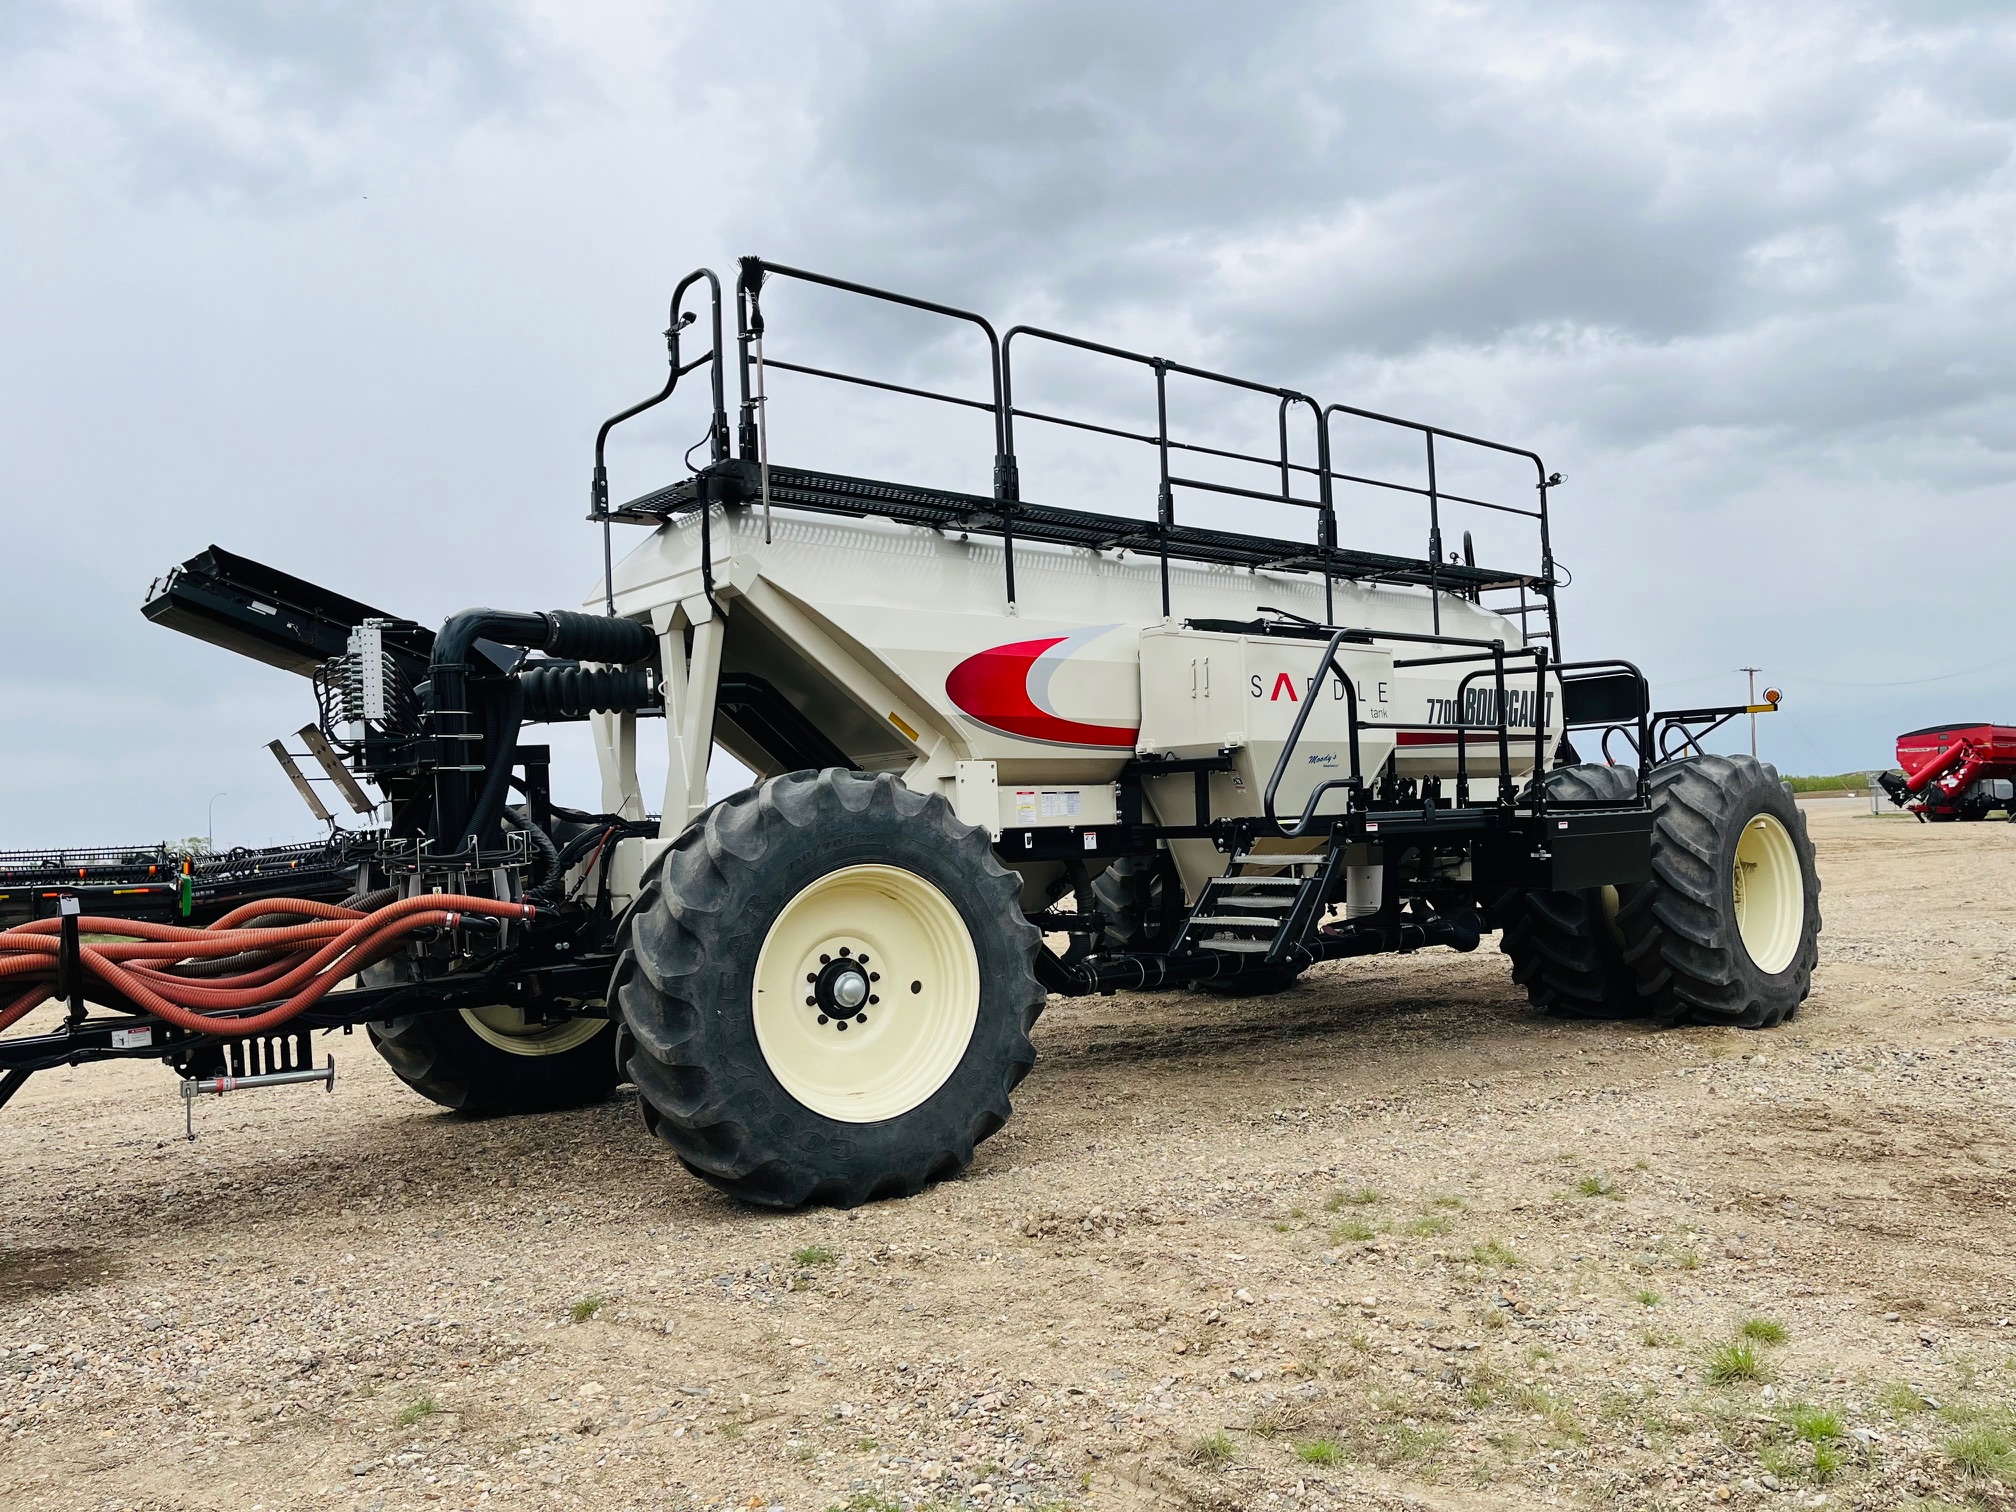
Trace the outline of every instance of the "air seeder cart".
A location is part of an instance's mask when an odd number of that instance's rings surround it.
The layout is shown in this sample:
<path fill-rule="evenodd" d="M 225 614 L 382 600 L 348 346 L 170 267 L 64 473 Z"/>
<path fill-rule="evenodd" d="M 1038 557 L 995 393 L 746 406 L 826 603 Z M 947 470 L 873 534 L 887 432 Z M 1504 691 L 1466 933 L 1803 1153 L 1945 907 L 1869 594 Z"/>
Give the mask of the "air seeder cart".
<path fill-rule="evenodd" d="M 858 1203 L 957 1173 L 1008 1115 L 1045 997 L 1186 986 L 1226 993 L 1280 992 L 1318 961 L 1436 947 L 1470 950 L 1494 930 L 1533 1003 L 1556 1013 L 1773 1026 L 1804 999 L 1815 957 L 1818 882 L 1802 822 L 1769 766 L 1701 753 L 1697 734 L 1735 710 L 1656 712 L 1633 664 L 1563 657 L 1548 498 L 1561 481 L 1532 452 L 1150 356 L 747 258 L 730 292 L 703 268 L 673 294 L 666 384 L 597 435 L 591 514 L 604 533 L 597 613 L 466 611 L 435 632 L 213 548 L 176 570 L 146 605 L 149 618 L 311 677 L 319 712 L 301 738 L 371 825 L 352 836 L 356 880 L 343 902 L 254 900 L 201 928 L 72 913 L 0 935 L 15 993 L 0 1026 L 51 994 L 72 1005 L 61 1031 L 0 1040 L 1 1098 L 37 1067 L 137 1054 L 201 1079 L 307 1067 L 310 1030 L 363 1026 L 400 1078 L 451 1109 L 509 1111 L 576 1105 L 633 1082 L 647 1122 L 708 1182 L 759 1204 Z M 977 494 L 831 472 L 770 455 L 769 391 L 784 373 L 800 386 L 850 385 L 980 416 L 991 433 L 992 491 Z M 764 354 L 764 303 L 785 286 L 941 319 L 976 343 L 984 387 L 957 395 Z M 1154 495 L 1094 511 L 1026 497 L 1017 441 L 1037 430 L 1148 449 Z M 697 377 L 706 397 L 701 464 L 667 487 L 612 505 L 603 452 L 612 430 Z M 1029 399 L 1038 353 L 1134 374 L 1155 419 L 1133 427 Z M 528 725 L 590 720 L 603 778 L 596 809 L 558 804 Z M 1233 447 L 1211 417 L 1186 432 L 1169 415 L 1205 396 L 1265 408 L 1279 447 Z M 1352 544 L 1366 495 L 1419 508 L 1419 554 Z M 1493 457 L 1530 470 L 1528 485 L 1494 499 L 1449 485 L 1457 457 Z M 1459 515 L 1530 530 L 1528 565 L 1480 564 Z M 636 743 L 659 730 L 669 753 L 661 816 L 647 816 Z M 706 768 L 717 743 L 756 774 L 748 788 L 710 805 Z M 1364 435 L 1405 442 L 1404 472 L 1355 461 Z M 1241 514 L 1307 526 L 1269 534 L 1227 528 Z M 1618 765 L 1581 763 L 1568 737 L 1581 731 Z M 613 526 L 649 532 L 618 559 Z"/>
<path fill-rule="evenodd" d="M 1902 771 L 1879 773 L 1876 780 L 1893 805 L 1913 812 L 1921 822 L 1983 821 L 1992 810 L 2001 809 L 2016 823 L 2016 744 L 2016 728 L 1977 722 L 1928 727 L 1898 736 L 1895 750 Z"/>

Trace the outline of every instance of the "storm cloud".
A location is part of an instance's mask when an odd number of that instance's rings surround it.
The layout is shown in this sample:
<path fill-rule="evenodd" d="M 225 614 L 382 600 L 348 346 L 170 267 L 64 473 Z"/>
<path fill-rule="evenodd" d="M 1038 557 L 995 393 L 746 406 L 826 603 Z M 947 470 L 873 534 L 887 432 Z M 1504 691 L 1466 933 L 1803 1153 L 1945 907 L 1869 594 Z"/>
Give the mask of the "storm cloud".
<path fill-rule="evenodd" d="M 219 839 L 252 843 L 309 829 L 262 745 L 308 716 L 304 684 L 148 627 L 135 611 L 150 578 L 212 540 L 423 620 L 472 604 L 573 604 L 593 588 L 600 548 L 583 514 L 588 443 L 600 418 L 656 387 L 666 293 L 688 266 L 763 255 L 1536 448 L 1569 477 L 1555 499 L 1568 652 L 1634 657 L 1681 703 L 1740 697 L 1747 663 L 1788 689 L 1763 753 L 1796 772 L 1885 764 L 1894 732 L 1947 717 L 2016 719 L 2016 668 L 2000 615 L 2016 490 L 2016 24 L 2004 6 L 875 4 L 726 7 L 99 2 L 11 7 L 0 22 L 0 417 L 10 649 L 0 663 L 1 845 L 195 833 L 216 791 Z M 779 387 L 776 421 L 795 455 L 985 486 L 985 434 L 797 386 Z M 979 384 L 978 358 L 957 333 L 779 293 L 773 339 L 908 380 Z M 1059 449 L 1024 468 L 1028 496 L 1147 509 L 1128 462 Z M 698 431 L 689 407 L 637 428 L 616 453 L 619 492 L 664 482 Z M 1031 364 L 1059 394 L 1121 414 L 1141 398 L 1124 374 Z M 1370 512 L 1350 519 L 1370 536 L 1418 526 Z"/>

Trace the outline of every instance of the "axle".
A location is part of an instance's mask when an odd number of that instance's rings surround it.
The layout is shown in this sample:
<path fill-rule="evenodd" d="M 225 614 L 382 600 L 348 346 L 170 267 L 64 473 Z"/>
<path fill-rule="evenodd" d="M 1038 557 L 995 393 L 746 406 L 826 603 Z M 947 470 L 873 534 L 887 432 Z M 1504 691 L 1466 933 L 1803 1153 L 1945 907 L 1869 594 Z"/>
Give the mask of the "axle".
<path fill-rule="evenodd" d="M 1446 946 L 1463 953 L 1476 949 L 1486 925 L 1480 915 L 1473 911 L 1383 921 L 1377 917 L 1324 926 L 1302 944 L 1289 946 L 1277 956 L 1270 952 L 1235 953 L 1207 950 L 1179 954 L 1147 953 L 1090 956 L 1069 963 L 1045 948 L 1037 958 L 1037 974 L 1045 989 L 1068 997 L 1141 990 L 1235 977 L 1268 969 L 1300 969 L 1320 961 L 1386 953 L 1407 953 L 1429 946 Z"/>

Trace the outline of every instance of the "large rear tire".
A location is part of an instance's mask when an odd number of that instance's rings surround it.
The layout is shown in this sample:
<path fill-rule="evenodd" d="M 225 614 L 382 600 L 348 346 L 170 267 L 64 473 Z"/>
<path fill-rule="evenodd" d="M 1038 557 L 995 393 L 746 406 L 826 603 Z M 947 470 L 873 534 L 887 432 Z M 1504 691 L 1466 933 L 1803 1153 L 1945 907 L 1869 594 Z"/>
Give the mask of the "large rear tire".
<path fill-rule="evenodd" d="M 1032 969 L 1040 934 L 1021 916 L 1019 880 L 995 859 L 986 833 L 961 822 L 942 798 L 913 792 L 894 777 L 831 769 L 785 774 L 722 801 L 679 837 L 649 872 L 611 988 L 626 1030 L 621 1055 L 650 1125 L 703 1180 L 744 1201 L 780 1208 L 820 1201 L 842 1207 L 913 1192 L 967 1167 L 977 1146 L 1010 1117 L 1009 1095 L 1035 1062 L 1029 1032 L 1046 999 Z"/>
<path fill-rule="evenodd" d="M 1819 879 L 1804 820 L 1772 767 L 1749 756 L 1704 756 L 1660 766 L 1651 777 L 1654 823 L 1651 880 L 1625 896 L 1618 915 L 1627 957 L 1651 1012 L 1662 1021 L 1769 1028 L 1793 1015 L 1810 990 L 1820 926 Z"/>
<path fill-rule="evenodd" d="M 1595 1019 L 1619 1019 L 1644 1016 L 1648 1009 L 1624 950 L 1624 938 L 1616 923 L 1621 898 L 1617 888 L 1604 887 L 1574 891 L 1533 891 L 1512 893 L 1499 902 L 1500 950 L 1512 959 L 1514 982 L 1526 989 L 1530 1004 L 1556 1016 Z M 1636 790 L 1636 768 L 1586 764 L 1557 768 L 1546 775 L 1545 789 L 1548 800 L 1631 801 Z"/>
<path fill-rule="evenodd" d="M 557 1111 L 603 1101 L 620 1081 L 613 1052 L 614 1024 L 603 1018 L 567 1018 L 550 1025 L 530 1020 L 516 1007 L 422 1012 L 366 1025 L 373 1046 L 406 1086 L 448 1109 L 479 1116 Z M 382 963 L 366 976 L 400 970 L 400 963 Z"/>

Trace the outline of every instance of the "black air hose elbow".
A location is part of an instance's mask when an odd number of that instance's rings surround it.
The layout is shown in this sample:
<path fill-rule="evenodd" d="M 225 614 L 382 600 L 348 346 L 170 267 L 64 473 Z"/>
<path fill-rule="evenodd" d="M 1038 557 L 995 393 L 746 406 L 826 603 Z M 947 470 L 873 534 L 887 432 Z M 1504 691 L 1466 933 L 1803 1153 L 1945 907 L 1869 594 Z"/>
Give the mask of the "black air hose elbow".
<path fill-rule="evenodd" d="M 656 639 L 647 625 L 620 618 L 595 616 L 573 611 L 529 613 L 479 609 L 467 610 L 448 618 L 436 639 L 429 668 L 433 701 L 432 732 L 441 746 L 435 777 L 435 842 L 454 853 L 496 822 L 522 707 L 515 685 L 511 697 L 511 729 L 486 742 L 471 709 L 468 657 L 478 639 L 506 645 L 543 649 L 553 655 L 618 664 L 640 661 L 651 655 Z M 480 799 L 471 775 L 482 770 L 485 779 Z M 487 760 L 477 764 L 477 745 L 489 746 Z M 506 769 L 502 774 L 493 769 L 500 761 Z"/>

